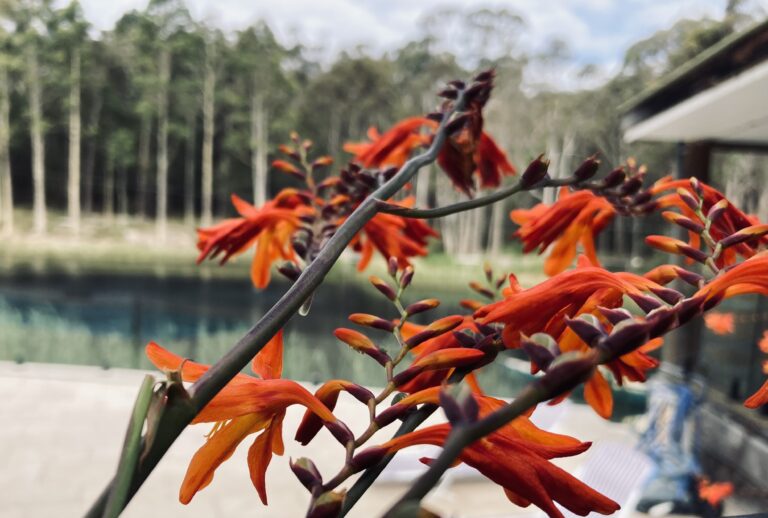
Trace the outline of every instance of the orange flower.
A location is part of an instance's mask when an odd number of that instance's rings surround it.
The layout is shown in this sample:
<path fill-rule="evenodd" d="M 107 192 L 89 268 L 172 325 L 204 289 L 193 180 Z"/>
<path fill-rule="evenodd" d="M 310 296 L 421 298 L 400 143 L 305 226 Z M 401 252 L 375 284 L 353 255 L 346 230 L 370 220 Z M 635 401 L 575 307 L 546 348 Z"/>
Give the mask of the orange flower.
<path fill-rule="evenodd" d="M 642 278 L 632 278 L 612 273 L 602 268 L 587 266 L 568 271 L 562 272 L 532 288 L 510 293 L 504 300 L 490 304 L 476 311 L 474 315 L 481 323 L 490 323 L 499 322 L 504 324 L 502 337 L 506 346 L 512 348 L 519 347 L 521 333 L 527 336 L 542 331 L 556 337 L 565 329 L 565 317 L 573 317 L 594 294 L 601 293 L 601 299 L 614 298 L 620 299 L 623 293 L 640 293 L 636 285 Z"/>
<path fill-rule="evenodd" d="M 482 187 L 494 187 L 499 185 L 501 176 L 515 174 L 516 170 L 510 163 L 505 154 L 488 134 L 482 131 L 482 119 L 479 106 L 474 107 L 470 119 L 480 123 L 470 123 L 456 134 L 450 137 L 441 150 L 437 162 L 448 175 L 456 187 L 469 195 L 474 188 L 473 175 L 478 174 Z M 432 134 L 423 134 L 419 131 L 424 127 L 434 130 L 437 126 L 437 122 L 421 117 L 410 117 L 399 122 L 382 135 L 373 127 L 368 130 L 369 143 L 345 143 L 344 150 L 355 155 L 354 160 L 365 167 L 401 167 L 415 149 L 431 144 Z"/>
<path fill-rule="evenodd" d="M 744 405 L 748 408 L 755 409 L 768 403 L 768 380 L 758 389 L 758 391 L 745 401 Z"/>
<path fill-rule="evenodd" d="M 511 502 L 524 507 L 533 504 L 547 513 L 549 517 L 562 518 L 562 514 L 554 502 L 583 517 L 591 512 L 610 514 L 621 508 L 617 503 L 591 488 L 552 463 L 548 459 L 581 453 L 589 443 L 577 446 L 555 448 L 536 443 L 535 436 L 528 439 L 513 438 L 510 434 L 495 432 L 473 443 L 461 452 L 459 459 L 480 472 L 492 481 L 500 485 Z M 448 423 L 432 426 L 392 439 L 379 447 L 390 453 L 407 447 L 420 444 L 444 445 L 451 428 Z"/>
<path fill-rule="evenodd" d="M 482 121 L 478 128 L 470 122 L 456 135 L 450 137 L 445 143 L 438 156 L 437 163 L 449 177 L 456 188 L 470 196 L 475 187 L 473 177 L 477 174 L 480 178 L 480 186 L 485 187 L 495 187 L 499 185 L 502 176 L 515 174 L 516 170 L 508 160 L 505 154 L 488 134 L 482 131 Z"/>
<path fill-rule="evenodd" d="M 291 189 L 285 189 L 261 208 L 257 208 L 233 194 L 231 197 L 233 205 L 241 217 L 229 219 L 211 227 L 198 229 L 198 246 L 200 253 L 197 260 L 198 264 L 208 257 L 212 259 L 223 254 L 219 263 L 224 264 L 233 256 L 244 251 L 254 244 L 256 248 L 251 267 L 251 278 L 254 285 L 259 288 L 267 287 L 270 279 L 270 268 L 275 259 L 294 259 L 294 253 L 290 243 L 291 236 L 299 225 L 299 216 L 303 210 L 309 210 L 298 191 Z"/>
<path fill-rule="evenodd" d="M 427 241 L 429 237 L 437 237 L 438 233 L 422 220 L 405 218 L 395 215 L 383 213 L 379 213 L 366 223 L 362 230 L 351 242 L 351 246 L 362 254 L 357 267 L 358 271 L 363 271 L 369 263 L 373 255 L 374 250 L 378 250 L 385 259 L 396 258 L 401 268 L 410 264 L 408 258 L 427 255 Z M 411 207 L 415 201 L 410 197 L 396 203 L 401 206 Z"/>
<path fill-rule="evenodd" d="M 764 252 L 750 258 L 722 273 L 699 290 L 694 296 L 703 296 L 708 305 L 713 305 L 724 299 L 739 295 L 750 294 L 760 294 L 768 297 L 768 254 Z"/>
<path fill-rule="evenodd" d="M 733 313 L 710 312 L 704 315 L 705 324 L 714 334 L 723 335 L 732 334 L 734 331 L 734 317 Z"/>
<path fill-rule="evenodd" d="M 756 217 L 746 214 L 728 201 L 723 194 L 709 185 L 699 182 L 703 205 L 702 210 L 707 215 L 719 202 L 720 214 L 714 221 L 710 229 L 712 236 L 718 241 L 742 229 L 759 223 Z M 763 236 L 751 241 L 740 243 L 724 250 L 717 262 L 719 267 L 735 264 L 737 254 L 747 258 L 752 257 L 757 251 L 753 245 L 756 240 L 764 244 L 768 243 L 768 237 Z M 658 209 L 677 207 L 685 217 L 698 221 L 697 216 L 676 191 L 658 198 Z M 669 191 L 683 189 L 689 193 L 694 193 L 689 179 L 673 180 L 668 176 L 658 181 L 651 187 L 650 192 L 654 195 Z M 695 232 L 689 231 L 689 245 L 698 250 L 700 244 L 700 236 Z"/>
<path fill-rule="evenodd" d="M 368 137 L 371 142 L 363 143 L 345 143 L 343 149 L 347 152 L 355 155 L 355 161 L 368 168 L 395 167 L 401 167 L 407 160 L 413 150 L 427 144 L 431 141 L 431 135 L 420 134 L 419 130 L 425 126 L 431 129 L 437 128 L 437 123 L 424 117 L 411 117 L 400 121 L 382 135 L 372 126 L 368 131 Z"/>
<path fill-rule="evenodd" d="M 207 436 L 206 442 L 193 456 L 180 489 L 179 500 L 185 504 L 190 502 L 195 493 L 206 487 L 213 479 L 215 470 L 232 455 L 237 447 L 247 436 L 261 432 L 256 438 L 248 452 L 248 463 L 251 479 L 263 503 L 267 503 L 265 474 L 273 454 L 282 455 L 284 450 L 282 438 L 282 424 L 286 408 L 295 404 L 303 405 L 312 411 L 334 432 L 346 430 L 323 403 L 296 382 L 281 379 L 283 342 L 281 330 L 253 360 L 253 370 L 261 379 L 239 373 L 194 419 L 192 423 L 215 422 L 214 428 Z M 187 361 L 152 342 L 146 346 L 146 353 L 151 362 L 161 370 L 180 370 L 184 381 L 196 381 L 210 366 Z"/>
<path fill-rule="evenodd" d="M 642 290 L 661 286 L 643 277 L 626 273 L 611 273 L 604 269 L 591 266 L 582 266 L 574 270 L 563 272 L 530 289 L 507 293 L 504 300 L 481 308 L 474 315 L 483 323 L 500 322 L 505 324 L 502 336 L 507 347 L 519 347 L 521 335 L 531 335 L 538 332 L 543 332 L 557 338 L 560 350 L 564 353 L 572 351 L 586 351 L 589 347 L 571 329 L 566 327 L 566 317 L 571 318 L 584 314 L 594 314 L 603 320 L 603 324 L 608 331 L 612 327 L 600 314 L 598 307 L 614 308 L 621 306 L 623 294 L 640 294 Z M 620 385 L 625 378 L 634 381 L 645 381 L 646 371 L 657 366 L 659 362 L 646 354 L 661 345 L 661 339 L 655 339 L 635 350 L 609 362 L 606 366 Z M 585 385 L 584 398 L 601 417 L 608 418 L 612 414 L 613 402 L 611 386 L 599 370 L 595 370 Z"/>
<path fill-rule="evenodd" d="M 570 265 L 577 254 L 577 247 L 579 243 L 592 264 L 599 265 L 595 248 L 594 237 L 614 218 L 616 212 L 613 206 L 604 198 L 589 191 L 570 192 L 565 188 L 560 191 L 560 196 L 557 202 L 550 206 L 539 204 L 528 210 L 519 209 L 511 211 L 510 216 L 513 221 L 521 226 L 515 234 L 524 244 L 523 252 L 528 253 L 538 247 L 541 254 L 551 245 L 555 243 L 544 265 L 545 273 L 550 276 L 560 273 Z"/>

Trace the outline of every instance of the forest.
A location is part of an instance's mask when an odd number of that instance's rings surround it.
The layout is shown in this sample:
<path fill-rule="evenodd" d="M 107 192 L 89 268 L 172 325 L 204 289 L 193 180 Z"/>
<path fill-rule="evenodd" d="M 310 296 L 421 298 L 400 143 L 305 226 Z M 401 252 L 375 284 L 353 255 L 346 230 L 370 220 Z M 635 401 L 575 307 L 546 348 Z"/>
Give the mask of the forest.
<path fill-rule="evenodd" d="M 370 125 L 382 131 L 401 118 L 434 110 L 437 92 L 447 81 L 486 67 L 495 67 L 498 79 L 487 124 L 514 164 L 521 165 L 543 152 L 550 158 L 552 176 L 564 176 L 593 152 L 611 167 L 634 155 L 655 175 L 669 174 L 675 164 L 675 147 L 669 144 L 626 145 L 620 137 L 620 106 L 705 48 L 766 15 L 749 2 L 729 0 L 720 19 L 683 19 L 629 47 L 619 70 L 609 79 L 588 81 L 596 67 L 582 66 L 577 75 L 589 88 L 572 88 L 562 75 L 572 61 L 567 44 L 553 39 L 544 52 L 530 53 L 521 42 L 529 30 L 523 16 L 511 10 L 484 8 L 442 8 L 420 20 L 421 35 L 400 48 L 379 55 L 362 47 L 341 52 L 329 61 L 319 59 L 315 48 L 282 43 L 264 21 L 242 30 L 228 33 L 202 19 L 194 19 L 183 0 L 150 0 L 145 8 L 124 13 L 110 31 L 95 31 L 76 0 L 61 8 L 51 0 L 1 0 L 0 5 L 0 230 L 5 236 L 51 232 L 50 214 L 63 214 L 64 232 L 81 236 L 84 218 L 97 216 L 126 226 L 141 220 L 153 222 L 158 242 L 167 240 L 169 219 L 182 220 L 187 227 L 204 226 L 231 213 L 230 193 L 260 204 L 293 179 L 269 167 L 277 149 L 294 129 L 342 165 L 350 156 L 342 151 L 345 142 L 364 140 Z M 502 250 L 509 207 L 499 203 L 491 209 L 452 216 L 440 222 L 445 250 L 455 254 Z M 730 158 L 726 194 L 750 212 L 768 211 L 768 201 L 737 192 L 742 177 L 760 174 L 760 157 Z M 431 170 L 421 172 L 413 188 L 418 204 L 447 203 L 460 197 L 450 186 L 431 181 Z M 28 214 L 29 226 L 22 225 L 20 214 Z"/>

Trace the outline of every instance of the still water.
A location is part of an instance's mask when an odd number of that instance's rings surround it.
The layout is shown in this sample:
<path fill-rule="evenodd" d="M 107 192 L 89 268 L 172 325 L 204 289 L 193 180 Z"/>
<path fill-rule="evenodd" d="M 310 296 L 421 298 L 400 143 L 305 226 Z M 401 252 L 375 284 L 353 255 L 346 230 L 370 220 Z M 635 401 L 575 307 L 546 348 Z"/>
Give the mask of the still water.
<path fill-rule="evenodd" d="M 90 365 L 129 368 L 152 368 L 143 353 L 143 346 L 151 339 L 180 355 L 205 363 L 212 363 L 234 344 L 283 293 L 288 285 L 274 282 L 266 291 L 254 291 L 247 279 L 204 279 L 197 277 L 170 277 L 17 273 L 10 277 L 0 277 L 0 360 Z M 315 295 L 310 314 L 306 317 L 295 316 L 286 328 L 285 377 L 312 382 L 333 378 L 342 378 L 373 386 L 385 384 L 382 369 L 369 357 L 355 353 L 334 338 L 332 331 L 339 326 L 355 327 L 345 319 L 352 312 L 364 312 L 394 317 L 392 307 L 375 289 L 362 283 L 338 281 L 323 285 Z M 487 390 L 500 395 L 514 395 L 530 377 L 498 363 L 483 369 L 482 382 Z M 438 296 L 444 303 L 429 316 L 443 316 L 456 309 L 458 300 L 468 296 L 467 292 L 455 291 L 420 293 L 417 281 L 408 294 L 413 301 L 426 296 Z M 383 332 L 371 331 L 371 338 L 382 338 L 381 347 L 394 347 Z"/>

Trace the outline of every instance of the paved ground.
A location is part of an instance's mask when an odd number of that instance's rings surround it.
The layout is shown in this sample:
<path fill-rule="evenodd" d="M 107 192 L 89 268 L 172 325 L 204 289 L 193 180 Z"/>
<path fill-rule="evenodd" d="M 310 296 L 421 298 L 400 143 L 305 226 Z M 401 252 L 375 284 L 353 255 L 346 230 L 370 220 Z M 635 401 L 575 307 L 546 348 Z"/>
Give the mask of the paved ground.
<path fill-rule="evenodd" d="M 126 370 L 35 364 L 0 363 L 0 495 L 0 516 L 5 518 L 73 517 L 82 515 L 114 471 L 126 424 L 143 372 Z M 249 480 L 245 458 L 247 447 L 242 447 L 217 472 L 215 480 L 187 506 L 179 504 L 176 497 L 187 463 L 209 427 L 201 425 L 186 429 L 124 513 L 125 517 L 210 517 L 239 515 L 274 517 L 302 516 L 307 502 L 307 493 L 294 478 L 287 465 L 288 457 L 307 456 L 315 460 L 323 473 L 335 473 L 341 449 L 325 431 L 309 447 L 303 448 L 286 440 L 286 456 L 273 459 L 267 478 L 270 507 L 262 506 Z M 587 477 L 596 485 L 610 483 L 600 479 L 600 459 L 610 459 L 612 465 L 623 465 L 626 474 L 632 459 L 625 456 L 620 464 L 615 463 L 616 455 L 630 455 L 634 436 L 628 426 L 604 422 L 583 406 L 569 404 L 554 410 L 546 409 L 537 416 L 539 422 L 556 430 L 564 429 L 580 439 L 597 441 L 590 452 L 564 464 L 568 469 Z M 537 516 L 529 510 L 517 509 L 507 501 L 498 487 L 483 480 L 466 468 L 456 470 L 429 496 L 427 504 L 445 516 L 468 517 Z M 417 458 L 424 455 L 423 451 L 397 457 L 397 469 L 390 470 L 376 489 L 363 498 L 351 516 L 366 517 L 378 515 L 402 493 L 413 476 Z M 353 401 L 341 398 L 336 413 L 354 428 L 366 421 L 366 410 Z M 285 424 L 286 435 L 296 427 L 302 411 L 290 409 Z"/>

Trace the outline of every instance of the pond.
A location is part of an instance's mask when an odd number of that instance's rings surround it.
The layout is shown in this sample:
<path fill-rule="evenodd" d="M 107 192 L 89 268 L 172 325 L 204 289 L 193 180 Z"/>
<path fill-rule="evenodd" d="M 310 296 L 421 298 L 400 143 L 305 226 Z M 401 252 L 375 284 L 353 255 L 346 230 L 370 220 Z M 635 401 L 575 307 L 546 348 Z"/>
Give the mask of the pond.
<path fill-rule="evenodd" d="M 29 272 L 0 278 L 0 360 L 73 364 L 146 369 L 153 368 L 142 353 L 144 346 L 150 339 L 181 355 L 205 363 L 213 362 L 235 343 L 282 294 L 288 285 L 276 281 L 265 291 L 255 291 L 246 279 L 97 275 L 36 274 Z M 363 283 L 336 281 L 322 286 L 315 296 L 309 317 L 295 317 L 286 327 L 285 377 L 313 382 L 334 378 L 343 378 L 374 386 L 386 384 L 381 368 L 370 358 L 355 353 L 333 337 L 333 329 L 341 326 L 356 327 L 345 319 L 347 314 L 365 312 L 394 317 L 389 304 L 372 286 Z M 513 395 L 530 377 L 506 367 L 500 362 L 483 371 L 483 383 L 492 393 Z M 444 303 L 429 316 L 444 316 L 457 308 L 458 299 L 468 296 L 467 292 L 455 291 L 420 293 L 417 281 L 407 294 L 412 301 L 428 296 L 438 296 Z M 393 346 L 383 332 L 371 331 L 372 338 L 381 337 L 383 346 Z"/>

